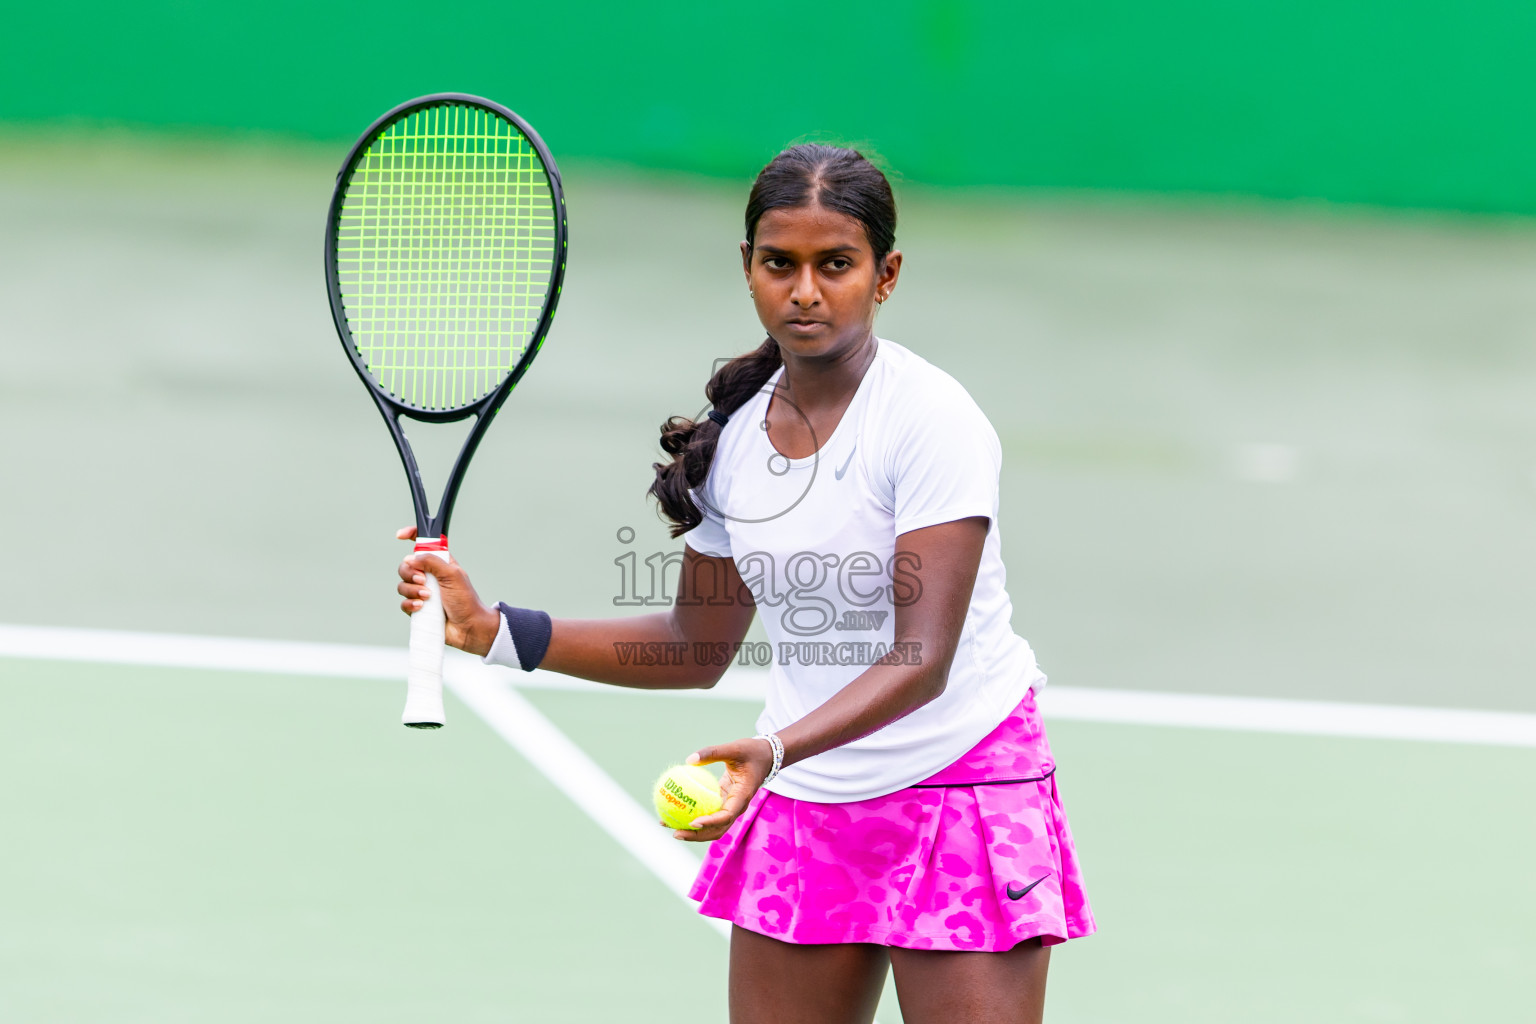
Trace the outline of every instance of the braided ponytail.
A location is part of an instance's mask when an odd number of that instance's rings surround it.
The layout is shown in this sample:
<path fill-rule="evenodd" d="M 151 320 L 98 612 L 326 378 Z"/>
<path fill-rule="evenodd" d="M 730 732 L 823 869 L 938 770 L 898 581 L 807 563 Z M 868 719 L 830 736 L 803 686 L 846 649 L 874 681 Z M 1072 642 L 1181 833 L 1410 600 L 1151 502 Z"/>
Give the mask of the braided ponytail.
<path fill-rule="evenodd" d="M 676 539 L 702 522 L 702 514 L 688 492 L 704 484 L 723 426 L 708 417 L 696 421 L 675 415 L 661 425 L 661 448 L 673 458 L 671 462 L 652 464 L 657 475 L 648 492 L 658 500 L 661 514 L 672 523 L 669 534 Z M 756 350 L 726 362 L 712 377 L 704 389 L 713 409 L 728 418 L 764 387 L 782 363 L 777 342 L 769 336 Z"/>

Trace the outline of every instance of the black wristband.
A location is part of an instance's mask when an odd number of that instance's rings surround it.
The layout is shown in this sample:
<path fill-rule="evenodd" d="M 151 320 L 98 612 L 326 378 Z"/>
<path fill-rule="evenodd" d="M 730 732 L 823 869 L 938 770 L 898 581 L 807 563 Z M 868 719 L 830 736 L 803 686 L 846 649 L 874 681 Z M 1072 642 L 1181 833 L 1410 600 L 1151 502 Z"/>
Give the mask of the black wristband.
<path fill-rule="evenodd" d="M 507 622 L 508 633 L 513 642 L 519 663 L 524 671 L 534 671 L 546 654 L 552 633 L 552 619 L 545 611 L 518 608 L 499 602 L 498 607 Z"/>

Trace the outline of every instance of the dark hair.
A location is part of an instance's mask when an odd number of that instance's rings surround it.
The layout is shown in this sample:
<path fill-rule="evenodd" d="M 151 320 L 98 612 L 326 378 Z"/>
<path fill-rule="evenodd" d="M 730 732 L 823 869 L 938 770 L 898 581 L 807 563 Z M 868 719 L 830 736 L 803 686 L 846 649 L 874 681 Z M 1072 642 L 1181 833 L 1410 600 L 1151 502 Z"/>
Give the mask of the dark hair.
<path fill-rule="evenodd" d="M 896 209 L 891 187 L 884 174 L 856 150 L 820 144 L 801 144 L 785 149 L 761 170 L 752 187 L 745 213 L 745 239 L 752 246 L 759 220 L 770 210 L 815 205 L 850 216 L 862 224 L 878 265 L 892 249 L 895 241 Z M 706 416 L 698 422 L 676 415 L 661 425 L 660 447 L 673 458 L 671 462 L 652 464 L 657 475 L 648 492 L 658 500 L 660 514 L 672 524 L 670 532 L 674 539 L 701 523 L 703 516 L 688 491 L 705 483 L 722 426 Z M 727 362 L 717 370 L 706 385 L 705 394 L 715 411 L 730 417 L 766 384 L 782 363 L 777 342 L 770 336 L 755 350 Z"/>

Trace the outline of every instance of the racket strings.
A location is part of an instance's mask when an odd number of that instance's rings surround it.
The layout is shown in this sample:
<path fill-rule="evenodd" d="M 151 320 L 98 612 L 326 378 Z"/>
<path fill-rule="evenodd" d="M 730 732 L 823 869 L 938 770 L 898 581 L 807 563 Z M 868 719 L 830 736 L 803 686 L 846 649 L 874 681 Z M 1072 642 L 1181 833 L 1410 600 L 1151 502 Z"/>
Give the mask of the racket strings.
<path fill-rule="evenodd" d="M 431 410 L 461 409 L 495 390 L 532 345 L 557 259 L 554 200 L 544 167 L 528 140 L 514 124 L 483 108 L 460 104 L 441 104 L 414 111 L 377 136 L 349 174 L 337 228 L 337 273 L 349 327 L 363 363 L 385 391 L 411 406 Z"/>

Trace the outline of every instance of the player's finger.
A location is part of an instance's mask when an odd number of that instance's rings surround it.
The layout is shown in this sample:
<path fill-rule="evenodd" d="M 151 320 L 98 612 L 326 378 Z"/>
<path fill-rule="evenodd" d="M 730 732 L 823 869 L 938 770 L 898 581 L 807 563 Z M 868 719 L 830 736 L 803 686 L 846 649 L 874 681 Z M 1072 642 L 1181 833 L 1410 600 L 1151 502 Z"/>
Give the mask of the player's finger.
<path fill-rule="evenodd" d="M 427 580 L 423 575 L 419 574 L 408 575 L 402 572 L 402 581 L 397 584 L 397 591 L 403 598 L 428 600 L 431 595 L 427 587 Z"/>
<path fill-rule="evenodd" d="M 725 762 L 733 767 L 747 759 L 750 749 L 748 742 L 738 740 L 703 748 L 690 756 L 685 763 L 696 764 Z"/>
<path fill-rule="evenodd" d="M 677 830 L 673 836 L 684 841 L 699 842 L 706 842 L 715 840 L 723 836 L 728 829 L 729 825 L 716 825 L 697 829 Z"/>
<path fill-rule="evenodd" d="M 403 582 L 397 585 L 397 594 L 409 600 L 419 600 L 424 601 L 430 599 L 430 591 L 424 585 L 410 582 Z"/>
<path fill-rule="evenodd" d="M 402 564 L 401 575 L 405 578 L 405 567 L 410 566 L 413 575 L 423 575 L 429 573 L 438 578 L 440 582 L 456 581 L 458 577 L 462 575 L 462 571 L 456 562 L 446 562 L 434 555 L 426 554 L 414 554 L 406 558 Z"/>
<path fill-rule="evenodd" d="M 414 540 L 417 535 L 417 529 L 414 525 L 398 529 L 396 535 L 397 539 L 406 540 Z"/>
<path fill-rule="evenodd" d="M 719 825 L 727 825 L 739 815 L 739 810 L 723 806 L 721 810 L 705 815 L 701 815 L 693 820 L 690 824 L 699 828 L 707 828 Z"/>

